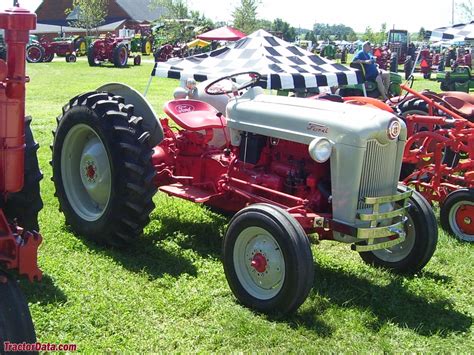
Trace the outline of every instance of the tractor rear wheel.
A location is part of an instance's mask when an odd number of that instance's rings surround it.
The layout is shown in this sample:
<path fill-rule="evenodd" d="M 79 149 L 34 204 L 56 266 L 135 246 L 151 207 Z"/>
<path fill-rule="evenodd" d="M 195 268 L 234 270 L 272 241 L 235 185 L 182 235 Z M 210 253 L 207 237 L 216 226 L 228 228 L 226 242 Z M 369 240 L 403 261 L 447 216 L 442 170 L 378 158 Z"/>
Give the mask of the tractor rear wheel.
<path fill-rule="evenodd" d="M 40 182 L 43 176 L 39 168 L 37 153 L 39 146 L 34 140 L 31 128 L 31 117 L 25 117 L 25 155 L 24 178 L 24 185 L 22 190 L 16 193 L 12 193 L 8 195 L 4 210 L 8 221 L 11 223 L 16 219 L 18 225 L 29 231 L 35 230 L 39 232 L 38 213 L 42 209 L 43 205 L 40 193 Z"/>
<path fill-rule="evenodd" d="M 153 47 L 152 41 L 150 37 L 145 37 L 142 41 L 142 54 L 147 56 L 152 54 L 152 45 Z"/>
<path fill-rule="evenodd" d="M 34 43 L 29 45 L 28 45 L 26 49 L 26 58 L 27 62 L 32 63 L 39 63 L 43 61 L 43 58 L 45 54 L 45 51 L 43 47 L 38 43 Z"/>
<path fill-rule="evenodd" d="M 463 241 L 474 242 L 474 189 L 461 189 L 451 192 L 446 198 L 441 206 L 440 213 L 440 223 L 442 228 Z"/>
<path fill-rule="evenodd" d="M 29 344 L 32 344 L 36 342 L 36 336 L 32 320 L 27 303 L 16 281 L 10 278 L 7 274 L 0 272 L 0 345 L 2 350 L 1 353 L 4 353 L 4 342 L 16 343 L 16 344 L 25 342 Z"/>
<path fill-rule="evenodd" d="M 122 68 L 126 66 L 128 61 L 128 49 L 126 45 L 122 43 L 119 43 L 116 47 L 113 52 L 113 62 L 115 67 Z"/>
<path fill-rule="evenodd" d="M 63 109 L 63 113 L 58 119 L 58 127 L 54 134 L 53 155 L 52 162 L 54 182 L 61 209 L 65 215 L 66 221 L 74 231 L 93 240 L 120 247 L 129 243 L 142 234 L 144 227 L 149 223 L 149 215 L 154 207 L 152 199 L 156 191 L 153 181 L 155 173 L 151 160 L 152 148 L 148 143 L 151 134 L 143 128 L 143 119 L 133 115 L 134 109 L 132 105 L 126 105 L 123 98 L 105 93 L 91 92 L 74 97 Z"/>
<path fill-rule="evenodd" d="M 87 51 L 87 45 L 86 41 L 84 37 L 79 37 L 74 40 L 74 49 L 76 53 L 77 56 L 82 56 L 86 55 Z"/>
<path fill-rule="evenodd" d="M 437 222 L 435 216 L 431 207 L 424 197 L 416 191 L 415 190 L 409 200 L 410 205 L 408 209 L 407 220 L 405 223 L 405 228 L 406 237 L 405 241 L 390 248 L 366 252 L 359 253 L 363 261 L 371 265 L 382 267 L 398 272 L 405 273 L 414 273 L 420 271 L 428 262 L 431 258 L 436 248 L 438 236 Z M 379 240 L 382 242 L 390 240 L 390 237 Z M 401 187 L 402 191 L 406 191 L 406 187 Z"/>
<path fill-rule="evenodd" d="M 223 248 L 223 255 L 224 269 L 229 285 L 237 299 L 244 305 L 260 312 L 285 314 L 295 311 L 305 300 L 312 287 L 314 274 L 313 259 L 309 240 L 300 224 L 285 210 L 269 204 L 254 204 L 238 212 L 231 220 L 224 239 Z"/>

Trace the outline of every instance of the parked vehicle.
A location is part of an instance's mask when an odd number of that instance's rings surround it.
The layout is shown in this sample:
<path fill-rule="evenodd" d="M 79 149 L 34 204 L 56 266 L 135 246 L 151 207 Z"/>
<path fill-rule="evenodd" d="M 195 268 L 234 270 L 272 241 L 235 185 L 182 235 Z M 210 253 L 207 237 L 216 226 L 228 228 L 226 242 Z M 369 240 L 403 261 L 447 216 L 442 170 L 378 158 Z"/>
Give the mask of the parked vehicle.
<path fill-rule="evenodd" d="M 106 61 L 113 63 L 115 67 L 122 68 L 128 66 L 128 58 L 133 58 L 133 65 L 141 65 L 141 48 L 132 48 L 132 40 L 136 34 L 133 30 L 125 29 L 121 29 L 118 37 L 113 36 L 115 35 L 108 34 L 103 38 L 99 38 L 92 42 L 88 51 L 88 62 L 90 66 L 97 66 Z M 134 50 L 139 52 L 137 53 L 133 52 Z"/>
<path fill-rule="evenodd" d="M 234 214 L 224 238 L 223 249 L 224 270 L 231 289 L 241 303 L 257 311 L 289 313 L 297 309 L 305 300 L 313 283 L 313 259 L 308 235 L 317 233 L 320 239 L 330 239 L 350 244 L 365 262 L 400 272 L 414 273 L 422 269 L 434 253 L 437 242 L 436 220 L 429 204 L 420 194 L 398 184 L 406 130 L 399 118 L 388 112 L 332 102 L 265 95 L 259 85 L 260 74 L 253 72 L 246 72 L 195 85 L 191 81 L 186 89 L 179 89 L 163 109 L 169 117 L 159 120 L 147 100 L 136 91 L 124 84 L 110 84 L 72 98 L 64 107 L 54 134 L 52 165 L 56 193 L 67 222 L 75 232 L 99 242 L 124 247 L 141 234 L 154 207 L 152 197 L 158 189 L 168 195 L 203 204 Z"/>
<path fill-rule="evenodd" d="M 65 57 L 66 62 L 76 62 L 77 56 L 85 54 L 85 39 L 82 37 L 71 37 L 67 38 L 57 38 L 53 41 L 49 41 L 43 38 L 38 41 L 33 41 L 26 46 L 26 60 L 30 63 L 50 62 L 54 59 L 55 55 L 62 57 Z"/>

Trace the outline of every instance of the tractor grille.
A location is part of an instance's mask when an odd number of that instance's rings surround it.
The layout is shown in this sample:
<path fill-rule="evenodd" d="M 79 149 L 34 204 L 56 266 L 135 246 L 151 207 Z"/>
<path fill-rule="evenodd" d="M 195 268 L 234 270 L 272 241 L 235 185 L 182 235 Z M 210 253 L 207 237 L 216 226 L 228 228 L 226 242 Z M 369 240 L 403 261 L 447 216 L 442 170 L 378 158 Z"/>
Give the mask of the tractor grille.
<path fill-rule="evenodd" d="M 371 207 L 363 202 L 365 197 L 378 197 L 395 194 L 396 186 L 394 186 L 394 180 L 397 155 L 397 145 L 395 141 L 382 146 L 377 140 L 369 140 L 367 144 L 367 149 L 365 154 L 360 186 L 359 195 L 358 209 L 363 209 Z"/>

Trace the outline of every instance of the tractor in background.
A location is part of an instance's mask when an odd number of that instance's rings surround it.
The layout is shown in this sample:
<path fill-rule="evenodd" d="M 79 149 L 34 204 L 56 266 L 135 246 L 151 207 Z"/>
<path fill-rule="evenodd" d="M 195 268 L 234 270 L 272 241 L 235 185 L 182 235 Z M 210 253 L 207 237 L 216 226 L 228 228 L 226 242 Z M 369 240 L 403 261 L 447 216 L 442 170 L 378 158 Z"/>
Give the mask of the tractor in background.
<path fill-rule="evenodd" d="M 36 15 L 19 7 L 13 7 L 0 13 L 0 28 L 4 30 L 5 35 L 4 39 L 8 49 L 6 60 L 0 59 L 0 127 L 0 135 L 2 142 L 0 157 L 0 191 L 2 198 L 0 213 L 0 347 L 7 341 L 14 343 L 36 343 L 36 338 L 34 328 L 27 303 L 19 288 L 15 275 L 25 276 L 31 281 L 41 279 L 42 274 L 37 265 L 37 249 L 43 239 L 38 232 L 38 213 L 42 206 L 39 183 L 42 177 L 38 164 L 37 156 L 38 144 L 34 141 L 31 129 L 31 118 L 25 117 L 25 85 L 28 81 L 25 71 L 25 47 L 29 40 L 29 30 L 36 28 Z"/>
<path fill-rule="evenodd" d="M 409 39 L 408 32 L 405 30 L 399 30 L 393 29 L 389 31 L 387 37 L 387 42 L 389 49 L 391 53 L 396 53 L 397 61 L 398 59 L 398 64 L 402 64 L 405 62 L 408 51 Z"/>
<path fill-rule="evenodd" d="M 82 37 L 57 37 L 52 42 L 43 38 L 38 41 L 34 41 L 28 44 L 26 48 L 26 60 L 30 63 L 50 62 L 54 59 L 55 55 L 65 58 L 66 62 L 76 62 L 77 56 L 86 55 L 86 40 Z"/>
<path fill-rule="evenodd" d="M 99 38 L 93 41 L 90 46 L 87 54 L 88 58 L 88 62 L 90 66 L 97 66 L 104 62 L 109 62 L 113 63 L 115 67 L 120 68 L 126 67 L 128 64 L 128 59 L 133 57 L 133 65 L 141 65 L 141 46 L 136 45 L 132 48 L 132 42 L 135 36 L 135 31 L 128 29 L 120 29 L 118 38 L 112 34 L 107 34 L 104 38 Z"/>

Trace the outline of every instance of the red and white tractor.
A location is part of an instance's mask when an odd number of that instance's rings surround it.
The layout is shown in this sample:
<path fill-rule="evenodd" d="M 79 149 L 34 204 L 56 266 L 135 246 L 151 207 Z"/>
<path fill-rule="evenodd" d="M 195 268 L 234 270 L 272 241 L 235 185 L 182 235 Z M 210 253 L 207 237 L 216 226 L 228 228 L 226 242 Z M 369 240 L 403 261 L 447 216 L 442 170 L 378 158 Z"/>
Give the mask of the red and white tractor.
<path fill-rule="evenodd" d="M 38 231 L 38 213 L 42 206 L 39 182 L 42 176 L 38 166 L 37 154 L 38 144 L 34 141 L 30 125 L 31 118 L 25 118 L 25 85 L 29 79 L 25 74 L 25 47 L 29 39 L 29 30 L 36 28 L 36 15 L 18 7 L 13 7 L 0 13 L 0 28 L 5 30 L 5 42 L 8 49 L 6 60 L 0 59 L 0 138 L 2 143 L 0 149 L 0 193 L 2 197 L 0 209 L 0 352 L 3 353 L 4 342 L 19 343 L 34 343 L 36 339 L 35 333 L 27 302 L 23 296 L 14 275 L 24 275 L 31 281 L 41 279 L 42 274 L 37 265 L 37 250 L 42 239 Z"/>
<path fill-rule="evenodd" d="M 233 214 L 222 244 L 224 269 L 231 289 L 242 304 L 262 312 L 293 312 L 304 302 L 314 282 L 313 261 L 309 235 L 317 233 L 319 238 L 348 243 L 366 263 L 405 273 L 418 272 L 426 265 L 435 251 L 438 236 L 436 221 L 430 205 L 419 193 L 398 185 L 406 134 L 405 124 L 393 114 L 375 109 L 326 101 L 266 95 L 258 85 L 261 76 L 253 71 L 225 77 L 176 92 L 175 98 L 164 105 L 168 118 L 158 119 L 152 107 L 142 95 L 124 84 L 107 84 L 94 91 L 75 96 L 64 107 L 54 137 L 52 166 L 56 193 L 67 223 L 78 233 L 97 241 L 123 247 L 141 234 L 154 207 L 152 199 L 157 189 L 168 195 L 210 206 Z"/>

